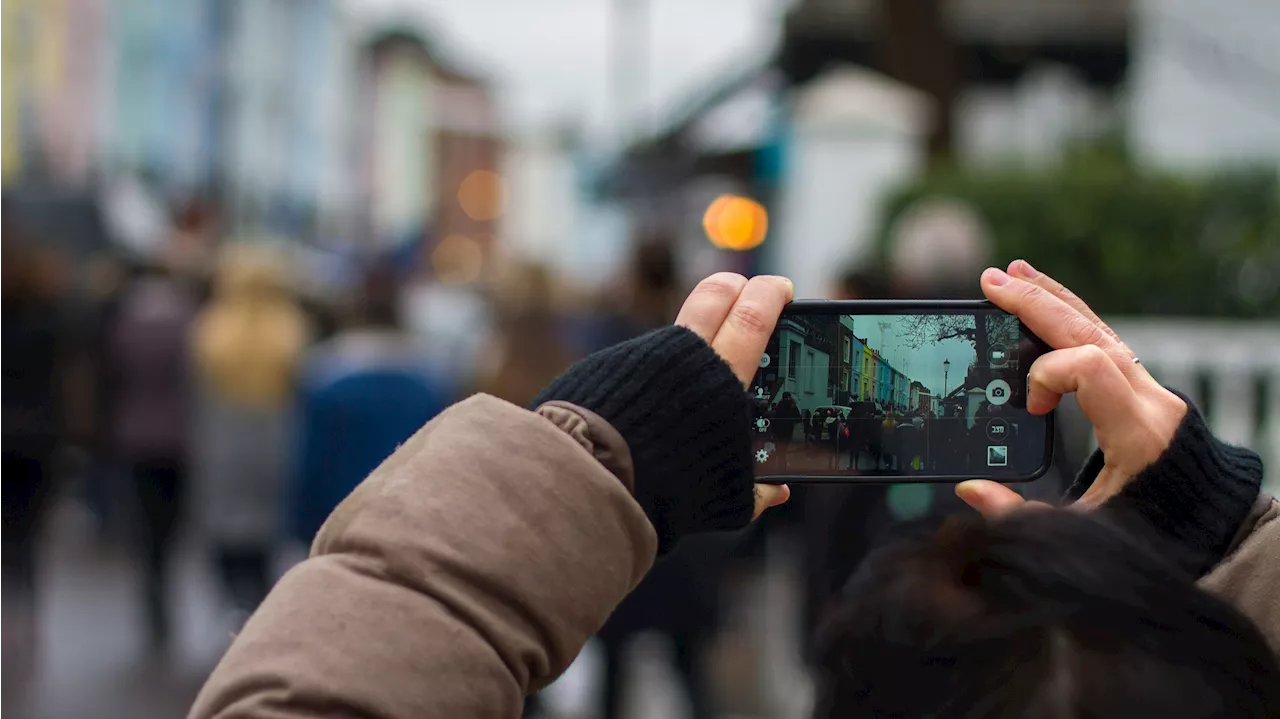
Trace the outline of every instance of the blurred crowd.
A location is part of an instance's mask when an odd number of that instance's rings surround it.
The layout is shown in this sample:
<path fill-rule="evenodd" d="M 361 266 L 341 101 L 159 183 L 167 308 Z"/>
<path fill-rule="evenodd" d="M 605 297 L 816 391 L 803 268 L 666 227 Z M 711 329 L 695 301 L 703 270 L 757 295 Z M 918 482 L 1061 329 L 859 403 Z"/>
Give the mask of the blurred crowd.
<path fill-rule="evenodd" d="M 4 248 L 4 474 L 5 670 L 37 670 L 42 528 L 59 498 L 77 500 L 91 509 L 101 545 L 128 549 L 139 569 L 136 595 L 146 647 L 162 656 L 172 643 L 175 550 L 192 542 L 217 580 L 231 625 L 246 618 L 270 591 L 288 547 L 307 546 L 333 508 L 407 437 L 456 400 L 480 390 L 524 406 L 574 359 L 670 322 L 687 290 L 669 237 L 652 234 L 637 238 L 621 277 L 596 294 L 575 291 L 544 267 L 514 261 L 495 267 L 483 281 L 460 288 L 425 279 L 412 267 L 383 256 L 349 258 L 342 292 L 322 292 L 282 245 L 227 236 L 215 205 L 191 203 L 175 209 L 169 237 L 154 254 L 76 254 L 6 228 Z M 799 487 L 789 508 L 741 535 L 713 535 L 686 541 L 648 576 L 601 630 L 605 717 L 621 716 L 629 644 L 645 632 L 666 636 L 695 717 L 716 714 L 706 669 L 709 649 L 733 604 L 721 590 L 724 582 L 760 569 L 767 536 L 782 534 L 799 539 L 806 584 L 801 636 L 808 637 L 837 588 L 878 536 L 909 521 L 959 509 L 949 487 Z M 958 276 L 973 276 L 986 257 L 980 247 L 939 266 L 953 274 L 919 277 L 904 269 L 848 272 L 830 294 L 847 299 L 973 291 Z"/>
<path fill-rule="evenodd" d="M 354 259 L 346 270 L 355 279 L 340 292 L 320 293 L 283 246 L 224 236 L 216 206 L 194 202 L 174 210 L 170 235 L 157 252 L 142 256 L 119 250 L 86 256 L 25 232 L 6 212 L 3 250 L 5 671 L 36 660 L 42 530 L 57 501 L 70 496 L 91 509 L 102 545 L 129 547 L 141 569 L 138 603 L 152 651 L 165 652 L 173 632 L 171 576 L 174 550 L 185 537 L 196 537 L 221 584 L 227 608 L 247 617 L 271 588 L 281 546 L 309 542 L 334 506 L 395 447 L 453 401 L 480 388 L 524 404 L 576 354 L 554 309 L 553 281 L 538 267 L 511 267 L 494 287 L 464 290 L 477 296 L 479 318 L 461 334 L 431 327 L 432 320 L 455 309 L 447 288 L 424 287 L 384 256 Z M 626 333 L 618 319 L 580 330 L 581 342 L 600 344 L 608 333 Z M 432 314 L 433 289 L 442 306 Z"/>
<path fill-rule="evenodd" d="M 146 256 L 118 249 L 88 255 L 32 235 L 7 212 L 3 247 L 4 449 L 4 665 L 15 690 L 39 668 L 44 532 L 58 502 L 73 501 L 90 508 L 100 549 L 126 548 L 138 566 L 137 606 L 149 651 L 163 657 L 174 640 L 174 555 L 187 541 L 198 545 L 222 591 L 220 602 L 234 622 L 246 619 L 270 590 L 288 546 L 307 546 L 333 508 L 400 443 L 457 399 L 481 390 L 524 406 L 575 358 L 670 321 L 680 296 L 671 249 L 656 238 L 638 243 L 633 261 L 609 297 L 567 292 L 545 267 L 516 263 L 496 269 L 491 280 L 460 289 L 418 278 L 391 256 L 350 258 L 341 291 L 323 292 L 282 244 L 228 236 L 215 205 L 194 201 L 173 209 L 168 239 Z M 666 602 L 709 596 L 691 585 L 679 596 L 656 592 Z M 638 595 L 638 625 L 647 626 L 655 608 Z M 620 617 L 605 634 L 625 639 L 632 621 Z"/>

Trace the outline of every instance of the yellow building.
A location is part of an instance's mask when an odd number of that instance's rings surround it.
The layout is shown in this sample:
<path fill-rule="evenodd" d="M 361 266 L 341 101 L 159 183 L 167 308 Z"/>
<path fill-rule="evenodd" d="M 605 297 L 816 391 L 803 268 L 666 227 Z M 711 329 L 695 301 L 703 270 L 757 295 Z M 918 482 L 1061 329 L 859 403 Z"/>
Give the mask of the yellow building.
<path fill-rule="evenodd" d="M 0 6 L 0 42 L 2 46 L 0 53 L 0 181 L 7 187 L 22 170 L 21 153 L 21 109 L 22 99 L 26 94 L 26 84 L 30 74 L 29 40 L 26 32 L 34 3 L 30 0 L 5 0 Z"/>
<path fill-rule="evenodd" d="M 6 187 L 31 171 L 32 158 L 39 158 L 40 169 L 61 181 L 81 182 L 89 175 L 94 126 L 94 105 L 100 81 L 99 50 L 106 6 L 105 0 L 5 0 L 0 6 L 0 140 L 0 179 Z"/>
<path fill-rule="evenodd" d="M 859 401 L 866 401 L 874 398 L 874 382 L 875 378 L 873 350 L 869 346 L 863 345 L 862 352 L 861 368 L 860 371 L 862 378 L 859 395 Z"/>

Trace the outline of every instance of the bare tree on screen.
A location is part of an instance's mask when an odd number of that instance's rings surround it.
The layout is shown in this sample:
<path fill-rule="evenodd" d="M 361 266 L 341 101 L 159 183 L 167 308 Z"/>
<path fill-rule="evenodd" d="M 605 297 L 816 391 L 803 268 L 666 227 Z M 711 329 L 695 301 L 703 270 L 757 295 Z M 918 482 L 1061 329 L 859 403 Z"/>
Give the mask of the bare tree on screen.
<path fill-rule="evenodd" d="M 979 367 L 986 368 L 982 358 L 986 358 L 994 338 L 1007 338 L 1011 341 L 1017 340 L 1018 320 L 1015 316 L 992 313 L 982 313 L 983 327 L 979 332 L 974 314 L 926 314 L 906 315 L 898 328 L 898 334 L 906 346 L 916 349 L 950 339 L 958 339 L 973 343 Z M 947 395 L 955 396 L 980 383 L 985 383 L 987 371 L 966 375 Z"/>

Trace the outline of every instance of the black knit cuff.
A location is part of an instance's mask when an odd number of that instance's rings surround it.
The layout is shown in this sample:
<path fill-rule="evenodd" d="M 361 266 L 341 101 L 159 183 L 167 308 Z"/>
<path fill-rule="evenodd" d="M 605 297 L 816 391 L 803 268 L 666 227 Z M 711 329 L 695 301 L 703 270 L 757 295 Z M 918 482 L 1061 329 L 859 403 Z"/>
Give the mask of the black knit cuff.
<path fill-rule="evenodd" d="M 1118 522 L 1142 534 L 1154 534 L 1157 540 L 1171 548 L 1174 560 L 1195 577 L 1201 576 L 1221 560 L 1251 508 L 1260 490 L 1263 469 L 1260 457 L 1250 450 L 1226 444 L 1214 436 L 1193 404 L 1187 399 L 1188 410 L 1169 446 L 1157 461 L 1146 469 L 1104 505 L 1103 510 Z M 1091 456 L 1067 493 L 1068 500 L 1078 499 L 1093 483 L 1105 462 L 1100 449 Z"/>
<path fill-rule="evenodd" d="M 550 384 L 534 402 L 534 406 L 553 400 L 567 401 L 594 412 L 612 424 L 627 442 L 635 469 L 635 497 L 657 531 L 660 554 L 666 552 L 682 535 L 701 531 L 742 528 L 750 522 L 754 501 L 749 426 L 751 417 L 748 399 L 739 380 L 719 355 L 695 333 L 674 325 L 600 351 L 577 363 Z"/>

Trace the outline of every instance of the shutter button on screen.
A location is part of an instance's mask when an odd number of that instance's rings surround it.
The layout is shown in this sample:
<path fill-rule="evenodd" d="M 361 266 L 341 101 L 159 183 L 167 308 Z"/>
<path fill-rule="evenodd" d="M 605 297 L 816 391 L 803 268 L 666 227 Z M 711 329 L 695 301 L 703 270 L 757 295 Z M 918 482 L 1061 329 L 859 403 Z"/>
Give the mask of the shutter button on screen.
<path fill-rule="evenodd" d="M 1002 405 L 1009 401 L 1011 390 L 1010 386 L 1007 381 L 1000 379 L 995 379 L 988 384 L 985 392 L 987 400 L 991 405 Z"/>

